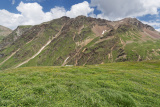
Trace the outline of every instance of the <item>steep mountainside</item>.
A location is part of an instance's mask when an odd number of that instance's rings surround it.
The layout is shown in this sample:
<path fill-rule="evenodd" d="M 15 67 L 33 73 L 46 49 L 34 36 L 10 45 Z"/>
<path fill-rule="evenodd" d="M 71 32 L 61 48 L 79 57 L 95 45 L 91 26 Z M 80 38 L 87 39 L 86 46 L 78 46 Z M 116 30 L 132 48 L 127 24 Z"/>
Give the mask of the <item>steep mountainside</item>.
<path fill-rule="evenodd" d="M 0 49 L 1 49 L 12 44 L 14 42 L 20 37 L 21 37 L 22 33 L 23 34 L 31 28 L 31 26 L 18 26 L 17 29 L 14 30 L 14 31 L 4 38 L 0 44 Z"/>
<path fill-rule="evenodd" d="M 155 31 L 153 27 L 144 24 L 134 18 L 128 18 L 118 21 L 109 21 L 102 19 L 98 19 L 82 16 L 77 17 L 73 19 L 73 18 L 64 17 L 57 19 L 53 20 L 49 22 L 34 26 L 24 27 L 27 30 L 21 30 L 24 31 L 17 35 L 13 33 L 17 32 L 19 27 L 17 29 L 0 43 L 1 48 L 0 53 L 0 69 L 12 68 L 16 68 L 22 66 L 52 66 L 79 65 L 98 64 L 111 62 L 130 61 L 138 61 L 147 60 L 160 59 L 160 41 L 159 43 L 160 36 L 159 32 Z"/>
<path fill-rule="evenodd" d="M 3 38 L 9 35 L 12 31 L 11 29 L 5 27 L 0 25 L 0 42 L 1 42 Z"/>

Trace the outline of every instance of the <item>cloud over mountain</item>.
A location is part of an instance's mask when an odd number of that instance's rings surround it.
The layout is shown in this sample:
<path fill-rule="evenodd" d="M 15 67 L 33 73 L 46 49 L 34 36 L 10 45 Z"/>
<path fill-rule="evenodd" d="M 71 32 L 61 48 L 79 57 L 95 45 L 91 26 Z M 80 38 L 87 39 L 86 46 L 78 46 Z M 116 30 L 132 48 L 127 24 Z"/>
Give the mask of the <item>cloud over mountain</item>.
<path fill-rule="evenodd" d="M 148 14 L 152 14 L 150 15 L 157 14 L 158 14 L 158 8 L 160 8 L 160 1 L 158 0 L 91 0 L 91 4 L 92 6 L 96 6 L 98 10 L 102 11 L 102 14 L 99 14 L 105 16 L 112 20 L 118 19 L 126 17 L 135 17 L 142 16 Z"/>
<path fill-rule="evenodd" d="M 64 16 L 67 16 L 73 18 L 80 15 L 96 17 L 97 18 L 102 18 L 110 20 L 116 20 L 121 19 L 127 17 L 141 17 L 149 14 L 151 15 L 155 15 L 159 16 L 159 12 L 158 10 L 160 7 L 160 0 L 132 0 L 134 1 L 126 0 L 91 0 L 91 3 L 84 1 L 82 3 L 74 4 L 71 6 L 69 10 L 67 10 L 63 7 L 59 6 L 56 6 L 50 9 L 50 11 L 44 12 L 42 6 L 36 1 L 46 1 L 44 0 L 25 0 L 28 1 L 35 1 L 35 3 L 28 3 L 20 2 L 20 3 L 16 8 L 19 13 L 12 13 L 4 9 L 0 10 L 0 24 L 9 28 L 14 29 L 19 25 L 31 25 L 40 24 L 40 23 Z M 156 21 L 152 21 L 152 23 L 149 23 L 151 20 L 148 20 L 148 24 L 160 23 Z M 96 10 L 98 10 L 102 13 L 96 13 L 95 9 Z M 157 29 L 160 27 L 155 25 L 153 26 Z M 15 0 L 12 0 L 12 4 L 15 4 Z"/>
<path fill-rule="evenodd" d="M 83 15 L 87 16 L 92 13 L 93 13 L 94 9 L 90 7 L 88 2 L 84 1 L 84 2 L 77 4 L 73 5 L 69 11 L 65 10 L 65 8 L 61 7 L 56 7 L 52 8 L 49 12 L 45 12 L 42 10 L 43 8 L 40 4 L 36 3 L 25 3 L 21 2 L 17 7 L 17 9 L 20 13 L 18 14 L 12 13 L 6 10 L 0 10 L 0 23 L 5 26 L 10 27 L 8 28 L 14 29 L 19 25 L 32 25 L 39 24 L 43 22 L 47 21 L 64 16 L 73 17 L 80 16 L 78 15 Z"/>

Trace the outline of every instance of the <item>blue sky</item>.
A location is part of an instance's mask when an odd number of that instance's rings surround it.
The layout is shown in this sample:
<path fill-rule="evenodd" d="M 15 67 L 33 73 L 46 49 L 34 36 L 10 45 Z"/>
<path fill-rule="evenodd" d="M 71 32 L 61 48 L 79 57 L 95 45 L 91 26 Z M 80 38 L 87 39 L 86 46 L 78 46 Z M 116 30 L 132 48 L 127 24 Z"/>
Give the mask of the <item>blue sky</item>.
<path fill-rule="evenodd" d="M 43 22 L 58 18 L 63 16 L 67 16 L 73 18 L 78 16 L 79 15 L 83 15 L 97 18 L 101 18 L 109 20 L 119 20 L 124 18 L 129 17 L 137 18 L 144 23 L 151 25 L 156 29 L 160 31 L 160 0 L 132 0 L 134 1 L 128 0 L 1 0 L 0 3 L 0 25 L 1 25 L 14 29 L 19 25 L 32 25 L 39 24 Z"/>
<path fill-rule="evenodd" d="M 40 4 L 43 8 L 43 9 L 45 12 L 50 11 L 50 9 L 56 6 L 60 6 L 60 7 L 62 6 L 66 9 L 70 9 L 70 8 L 73 4 L 77 4 L 83 2 L 83 1 L 87 1 L 90 2 L 90 0 L 1 0 L 0 3 L 0 9 L 5 9 L 11 12 L 18 12 L 16 8 L 20 3 L 21 1 L 25 3 L 34 3 L 36 2 Z"/>

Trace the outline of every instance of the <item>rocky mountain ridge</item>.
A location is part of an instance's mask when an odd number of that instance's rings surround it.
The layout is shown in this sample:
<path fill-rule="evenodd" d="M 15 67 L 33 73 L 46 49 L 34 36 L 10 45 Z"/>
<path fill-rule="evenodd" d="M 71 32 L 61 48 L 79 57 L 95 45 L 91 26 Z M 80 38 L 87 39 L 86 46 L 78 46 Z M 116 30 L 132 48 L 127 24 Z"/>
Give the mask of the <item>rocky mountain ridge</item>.
<path fill-rule="evenodd" d="M 3 69 L 10 68 L 14 68 L 22 66 L 56 66 L 75 65 L 75 66 L 79 65 L 98 64 L 111 62 L 130 61 L 138 61 L 147 60 L 160 59 L 160 49 L 159 44 L 160 34 L 152 27 L 148 25 L 144 24 L 138 20 L 134 18 L 126 18 L 119 21 L 110 21 L 102 19 L 90 18 L 92 17 L 79 16 L 75 18 L 70 18 L 64 16 L 64 17 L 40 24 L 40 25 L 19 27 L 14 31 L 0 43 L 0 68 Z"/>

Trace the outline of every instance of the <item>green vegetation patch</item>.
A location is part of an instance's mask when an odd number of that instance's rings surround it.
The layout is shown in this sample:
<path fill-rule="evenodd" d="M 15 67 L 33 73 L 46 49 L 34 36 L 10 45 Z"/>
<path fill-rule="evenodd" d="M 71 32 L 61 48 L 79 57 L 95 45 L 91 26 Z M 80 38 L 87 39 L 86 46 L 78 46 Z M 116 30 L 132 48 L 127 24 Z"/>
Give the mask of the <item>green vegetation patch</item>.
<path fill-rule="evenodd" d="M 160 61 L 151 61 L 149 62 L 137 62 L 139 63 L 131 62 L 111 63 L 99 65 L 95 65 L 80 67 L 24 67 L 16 69 L 12 69 L 0 72 L 0 106 L 10 106 L 12 107 L 23 106 L 30 107 L 32 106 L 45 107 L 43 106 L 52 107 L 66 106 L 71 107 L 79 106 L 90 107 L 159 107 L 160 103 L 160 82 L 159 84 L 160 78 Z"/>

